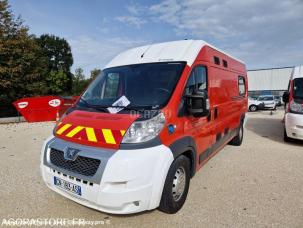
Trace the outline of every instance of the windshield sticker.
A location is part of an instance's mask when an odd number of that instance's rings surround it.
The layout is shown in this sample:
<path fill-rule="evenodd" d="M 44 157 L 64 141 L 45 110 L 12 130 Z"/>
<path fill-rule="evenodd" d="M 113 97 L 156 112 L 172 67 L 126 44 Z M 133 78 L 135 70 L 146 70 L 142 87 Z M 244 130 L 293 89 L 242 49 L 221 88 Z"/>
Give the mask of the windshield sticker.
<path fill-rule="evenodd" d="M 113 107 L 111 107 L 107 108 L 110 113 L 117 113 L 125 108 L 122 107 L 125 107 L 129 105 L 130 103 L 130 102 L 124 95 L 121 97 L 111 105 L 114 106 L 118 106 L 117 108 Z"/>

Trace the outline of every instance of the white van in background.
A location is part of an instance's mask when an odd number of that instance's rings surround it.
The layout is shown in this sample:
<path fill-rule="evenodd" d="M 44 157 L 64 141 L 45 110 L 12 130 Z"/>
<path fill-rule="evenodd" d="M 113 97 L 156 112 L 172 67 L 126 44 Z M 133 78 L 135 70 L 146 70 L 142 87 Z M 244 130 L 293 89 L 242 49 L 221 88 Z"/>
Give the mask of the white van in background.
<path fill-rule="evenodd" d="M 283 100 L 286 105 L 285 119 L 285 123 L 284 140 L 287 142 L 291 141 L 291 138 L 303 140 L 303 65 L 301 66 L 295 67 L 292 73 L 289 84 L 288 91 L 283 94 Z"/>

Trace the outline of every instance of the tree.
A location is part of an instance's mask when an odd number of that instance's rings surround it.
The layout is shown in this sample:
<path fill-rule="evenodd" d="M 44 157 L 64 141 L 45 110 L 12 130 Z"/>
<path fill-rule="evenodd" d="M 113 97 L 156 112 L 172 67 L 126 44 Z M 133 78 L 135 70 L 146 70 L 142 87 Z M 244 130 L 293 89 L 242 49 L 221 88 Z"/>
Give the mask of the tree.
<path fill-rule="evenodd" d="M 28 28 L 20 17 L 16 18 L 11 10 L 7 0 L 0 0 L 0 100 L 1 98 L 0 107 L 0 116 L 3 116 L 3 111 L 9 112 L 12 107 L 11 103 L 20 97 L 30 96 L 52 94 L 70 94 L 72 86 L 72 74 L 70 70 L 73 60 L 70 46 L 65 39 L 50 35 L 43 35 L 37 39 L 34 35 L 29 35 Z"/>
<path fill-rule="evenodd" d="M 48 93 L 50 94 L 54 94 L 63 95 L 65 92 L 65 88 L 67 81 L 68 83 L 68 78 L 64 71 L 62 70 L 58 70 L 60 71 L 51 71 L 47 76 L 46 80 L 48 83 Z"/>
<path fill-rule="evenodd" d="M 91 71 L 90 80 L 94 80 L 101 72 L 101 70 L 96 68 Z"/>
<path fill-rule="evenodd" d="M 45 93 L 44 81 L 42 77 L 43 73 L 45 73 L 45 66 L 43 63 L 43 58 L 39 58 L 37 54 L 39 51 L 39 47 L 36 43 L 34 37 L 28 34 L 28 28 L 22 24 L 24 23 L 19 16 L 16 20 L 11 10 L 7 0 L 0 0 L 0 95 L 10 102 L 18 98 L 25 96 L 41 94 Z"/>
<path fill-rule="evenodd" d="M 75 82 L 79 82 L 84 80 L 85 78 L 84 72 L 82 68 L 77 68 L 76 67 L 74 76 Z"/>
<path fill-rule="evenodd" d="M 85 79 L 85 74 L 84 76 L 83 70 L 82 68 L 79 68 L 75 69 L 75 74 L 73 76 L 73 85 L 72 94 L 75 95 L 80 95 L 88 85 L 90 81 L 90 79 Z"/>
<path fill-rule="evenodd" d="M 72 86 L 72 73 L 69 71 L 73 63 L 73 58 L 70 46 L 67 41 L 63 38 L 58 37 L 53 35 L 45 34 L 36 39 L 36 40 L 41 49 L 40 56 L 47 58 L 47 66 L 48 72 L 60 72 L 65 74 L 68 79 L 64 81 L 65 85 L 62 85 L 65 91 L 71 92 Z M 47 77 L 49 79 L 50 75 L 49 73 Z M 55 73 L 51 75 L 56 75 Z"/>

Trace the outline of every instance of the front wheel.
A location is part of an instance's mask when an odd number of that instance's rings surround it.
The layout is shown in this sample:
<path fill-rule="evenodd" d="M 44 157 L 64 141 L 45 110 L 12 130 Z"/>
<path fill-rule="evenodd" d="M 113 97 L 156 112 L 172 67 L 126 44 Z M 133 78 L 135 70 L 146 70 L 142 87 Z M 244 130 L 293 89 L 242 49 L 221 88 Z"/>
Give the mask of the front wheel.
<path fill-rule="evenodd" d="M 258 107 L 255 105 L 251 105 L 249 108 L 250 113 L 251 112 L 253 112 L 257 111 Z"/>
<path fill-rule="evenodd" d="M 169 214 L 173 214 L 179 211 L 182 207 L 186 199 L 188 192 L 190 180 L 190 160 L 186 156 L 182 155 L 175 159 L 175 160 L 172 164 L 168 172 L 162 194 L 161 201 L 159 206 L 159 210 Z"/>

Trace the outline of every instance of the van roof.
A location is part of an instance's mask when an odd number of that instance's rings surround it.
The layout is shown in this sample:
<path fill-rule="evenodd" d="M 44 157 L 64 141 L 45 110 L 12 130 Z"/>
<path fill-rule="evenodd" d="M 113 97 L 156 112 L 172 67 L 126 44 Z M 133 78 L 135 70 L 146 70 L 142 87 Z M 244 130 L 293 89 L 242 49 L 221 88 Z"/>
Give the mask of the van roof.
<path fill-rule="evenodd" d="M 292 79 L 299 78 L 303 78 L 303 65 L 299 66 L 296 66 L 293 70 L 291 76 Z"/>
<path fill-rule="evenodd" d="M 175 41 L 159 43 L 147 45 L 130 49 L 123 52 L 119 54 L 108 63 L 105 68 L 127 65 L 144 63 L 161 62 L 182 61 L 186 61 L 189 66 L 191 66 L 195 60 L 200 51 L 204 46 L 208 46 L 242 63 L 242 61 L 237 59 L 215 47 L 202 40 L 181 40 L 179 41 Z"/>

